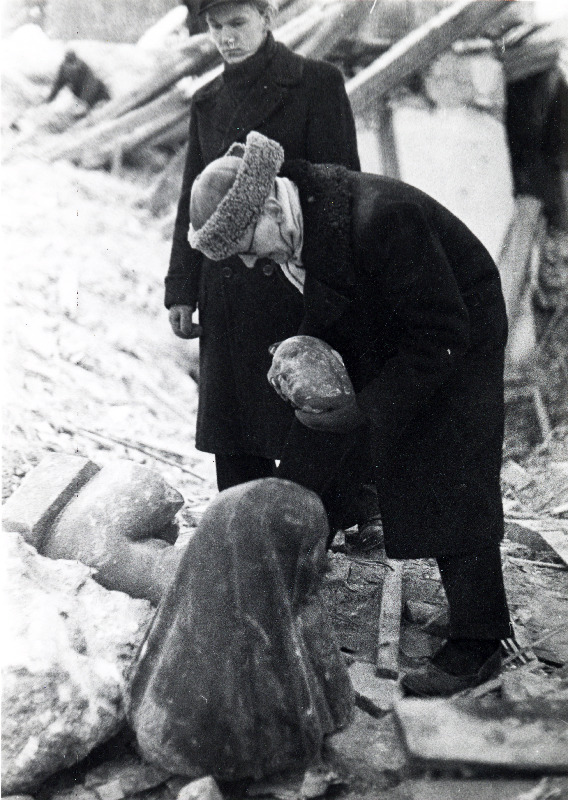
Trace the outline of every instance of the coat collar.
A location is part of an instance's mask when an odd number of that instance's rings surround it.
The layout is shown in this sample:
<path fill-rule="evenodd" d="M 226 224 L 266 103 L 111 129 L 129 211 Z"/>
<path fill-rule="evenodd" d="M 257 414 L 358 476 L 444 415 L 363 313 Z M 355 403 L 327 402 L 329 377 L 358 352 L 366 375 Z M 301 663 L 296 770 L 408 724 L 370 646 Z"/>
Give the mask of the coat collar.
<path fill-rule="evenodd" d="M 193 101 L 198 113 L 204 120 L 209 130 L 216 130 L 219 136 L 221 154 L 235 141 L 243 141 L 250 130 L 261 129 L 263 125 L 274 112 L 283 106 L 290 88 L 298 84 L 303 79 L 303 59 L 278 42 L 274 43 L 274 53 L 262 75 L 256 80 L 247 96 L 239 102 L 236 109 L 229 93 L 223 74 L 197 93 Z"/>
<path fill-rule="evenodd" d="M 304 68 L 304 59 L 291 51 L 280 42 L 274 42 L 274 52 L 264 76 L 265 80 L 259 82 L 279 87 L 288 87 L 296 85 L 302 80 Z M 223 73 L 197 92 L 193 100 L 197 106 L 203 106 L 226 87 Z"/>
<path fill-rule="evenodd" d="M 342 166 L 332 165 L 314 165 L 301 160 L 285 162 L 281 174 L 294 182 L 299 189 L 304 225 L 304 241 L 302 251 L 302 262 L 306 272 L 304 299 L 306 314 L 302 328 L 303 332 L 315 334 L 317 330 L 328 327 L 339 318 L 351 303 L 351 291 L 356 282 L 353 266 L 354 256 L 351 231 L 352 195 L 348 170 Z"/>
<path fill-rule="evenodd" d="M 304 244 L 302 250 L 303 265 L 310 276 L 325 283 L 338 292 L 349 289 L 355 282 L 351 229 L 352 195 L 348 169 L 342 166 L 327 164 L 314 165 L 302 160 L 286 161 L 281 171 L 281 175 L 290 179 L 298 187 L 304 223 Z"/>

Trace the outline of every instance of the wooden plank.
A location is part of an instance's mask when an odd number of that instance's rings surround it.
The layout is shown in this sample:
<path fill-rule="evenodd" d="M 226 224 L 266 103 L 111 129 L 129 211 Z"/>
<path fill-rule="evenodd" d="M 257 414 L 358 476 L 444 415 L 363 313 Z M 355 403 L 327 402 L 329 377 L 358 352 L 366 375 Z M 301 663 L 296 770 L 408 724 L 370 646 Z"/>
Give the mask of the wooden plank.
<path fill-rule="evenodd" d="M 380 609 L 375 672 L 378 677 L 394 679 L 398 677 L 399 669 L 399 653 L 400 631 L 402 608 L 402 583 L 403 565 L 401 561 L 395 561 L 387 560 L 389 568 L 386 572 L 383 584 Z"/>
<path fill-rule="evenodd" d="M 487 21 L 506 8 L 508 4 L 502 0 L 458 0 L 396 43 L 385 53 L 347 82 L 346 88 L 353 108 L 367 103 L 369 94 L 376 98 L 383 96 L 411 75 L 427 66 L 434 58 L 449 48 L 455 40 L 476 34 Z"/>

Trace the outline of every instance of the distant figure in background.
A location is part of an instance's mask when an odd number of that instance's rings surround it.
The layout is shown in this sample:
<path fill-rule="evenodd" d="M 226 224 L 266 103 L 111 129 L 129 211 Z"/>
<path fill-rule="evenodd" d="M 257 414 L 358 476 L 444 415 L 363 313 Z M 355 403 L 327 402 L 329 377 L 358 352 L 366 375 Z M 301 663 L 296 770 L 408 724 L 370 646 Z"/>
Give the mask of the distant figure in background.
<path fill-rule="evenodd" d="M 225 63 L 223 74 L 196 93 L 191 104 L 188 150 L 166 284 L 165 302 L 174 334 L 184 339 L 200 337 L 199 401 L 196 440 L 197 449 L 215 454 L 218 489 L 222 490 L 247 481 L 272 476 L 294 414 L 273 392 L 265 378 L 271 363 L 268 347 L 297 333 L 303 317 L 302 292 L 286 280 L 275 261 L 263 258 L 250 270 L 237 255 L 225 260 L 220 268 L 188 244 L 190 192 L 196 176 L 235 141 L 243 141 L 253 128 L 282 144 L 287 159 L 303 158 L 313 163 L 334 163 L 359 171 L 355 124 L 341 73 L 331 65 L 297 55 L 273 38 L 271 26 L 275 11 L 275 0 L 200 0 L 196 10 L 206 21 L 212 38 Z M 377 530 L 377 502 L 373 487 L 361 490 L 359 522 L 372 536 Z M 199 307 L 199 326 L 191 320 Z M 196 3 L 187 2 L 190 14 Z"/>
<path fill-rule="evenodd" d="M 86 62 L 79 58 L 73 50 L 66 51 L 64 60 L 60 67 L 49 95 L 46 102 L 52 102 L 64 86 L 69 87 L 75 96 L 91 108 L 99 103 L 110 100 L 110 94 L 105 84 L 93 72 Z"/>

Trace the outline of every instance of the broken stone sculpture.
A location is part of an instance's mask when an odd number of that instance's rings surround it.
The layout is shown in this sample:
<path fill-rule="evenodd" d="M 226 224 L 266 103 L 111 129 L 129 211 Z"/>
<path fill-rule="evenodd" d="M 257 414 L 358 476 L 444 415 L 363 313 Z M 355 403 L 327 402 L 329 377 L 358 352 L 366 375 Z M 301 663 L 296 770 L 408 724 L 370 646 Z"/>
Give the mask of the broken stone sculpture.
<path fill-rule="evenodd" d="M 354 395 L 354 390 L 341 356 L 325 342 L 317 338 L 298 334 L 268 348 L 273 356 L 272 364 L 267 376 L 268 380 L 280 396 L 298 409 L 315 413 L 340 408 Z"/>
<path fill-rule="evenodd" d="M 34 791 L 43 780 L 60 769 L 74 765 L 94 748 L 114 735 L 124 723 L 126 677 L 155 610 L 148 601 L 132 599 L 123 593 L 107 591 L 92 579 L 90 569 L 79 562 L 48 559 L 42 556 L 17 533 L 3 532 L 5 574 L 3 606 L 4 622 L 2 643 L 2 795 Z"/>
<path fill-rule="evenodd" d="M 134 668 L 128 716 L 144 757 L 170 771 L 193 778 L 209 775 L 222 781 L 264 777 L 287 769 L 306 766 L 319 756 L 325 736 L 348 724 L 352 714 L 353 692 L 345 665 L 318 592 L 326 564 L 327 519 L 319 497 L 296 484 L 274 478 L 247 483 L 222 492 L 207 509 L 196 532 L 184 550 L 177 576 L 165 593 Z"/>
<path fill-rule="evenodd" d="M 180 559 L 180 551 L 164 540 L 166 529 L 183 503 L 182 495 L 167 484 L 157 472 L 128 460 L 119 460 L 99 468 L 86 459 L 62 454 L 48 456 L 30 473 L 4 507 L 3 529 L 17 530 L 41 553 L 53 559 L 75 559 L 95 570 L 94 578 L 106 588 L 125 592 L 133 597 L 148 599 L 156 606 L 166 586 L 173 576 Z"/>

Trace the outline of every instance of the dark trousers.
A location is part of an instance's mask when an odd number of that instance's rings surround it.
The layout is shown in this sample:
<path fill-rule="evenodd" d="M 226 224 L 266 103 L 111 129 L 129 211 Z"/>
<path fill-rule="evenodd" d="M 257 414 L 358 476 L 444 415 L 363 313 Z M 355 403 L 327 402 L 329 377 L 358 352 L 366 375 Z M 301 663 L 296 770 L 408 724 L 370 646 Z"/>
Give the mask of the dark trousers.
<path fill-rule="evenodd" d="M 454 638 L 475 639 L 503 639 L 511 637 L 512 633 L 503 579 L 501 557 L 498 544 L 472 554 L 437 557 L 437 561 L 450 612 L 450 636 Z"/>
<path fill-rule="evenodd" d="M 332 535 L 338 527 L 348 527 L 342 517 L 345 513 L 345 496 L 351 487 L 360 485 L 369 469 L 363 454 L 368 453 L 369 430 L 364 426 L 349 434 L 318 433 L 297 425 L 291 432 L 275 476 L 295 481 L 317 493 L 321 498 L 327 511 Z M 496 543 L 473 554 L 463 554 L 439 557 L 437 560 L 450 611 L 450 636 L 456 638 L 503 639 L 512 635 L 504 585 L 499 547 Z M 342 475 L 342 481 L 337 481 L 337 475 Z"/>
<path fill-rule="evenodd" d="M 218 490 L 221 491 L 246 482 L 262 478 L 273 477 L 275 473 L 275 462 L 271 459 L 245 454 L 215 454 L 215 462 Z"/>

